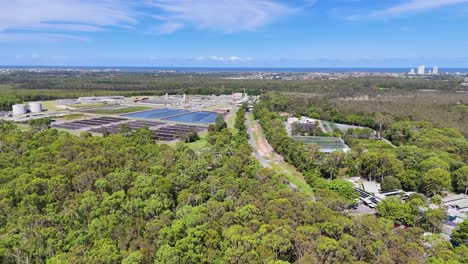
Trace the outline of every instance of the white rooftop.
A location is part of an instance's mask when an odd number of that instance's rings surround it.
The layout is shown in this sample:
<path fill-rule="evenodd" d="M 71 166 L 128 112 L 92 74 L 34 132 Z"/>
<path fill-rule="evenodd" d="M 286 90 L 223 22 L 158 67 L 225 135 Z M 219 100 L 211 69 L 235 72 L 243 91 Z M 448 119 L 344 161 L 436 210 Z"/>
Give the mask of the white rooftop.
<path fill-rule="evenodd" d="M 380 188 L 380 184 L 376 182 L 364 181 L 362 184 L 364 190 L 370 193 L 374 193 L 375 194 L 379 193 Z"/>
<path fill-rule="evenodd" d="M 467 209 L 468 207 L 468 195 L 462 194 L 457 194 L 451 193 L 446 196 L 447 197 L 442 198 L 443 204 L 447 206 L 450 206 L 455 207 L 458 209 Z"/>

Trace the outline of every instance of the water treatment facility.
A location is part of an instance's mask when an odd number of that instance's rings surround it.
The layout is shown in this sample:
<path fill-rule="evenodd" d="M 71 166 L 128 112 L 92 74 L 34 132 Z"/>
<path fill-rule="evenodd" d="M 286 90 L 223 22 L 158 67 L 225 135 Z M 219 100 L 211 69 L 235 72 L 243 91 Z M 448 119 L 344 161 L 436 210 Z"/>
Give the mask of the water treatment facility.
<path fill-rule="evenodd" d="M 3 112 L 1 118 L 20 123 L 25 123 L 32 119 L 48 117 L 52 120 L 51 127 L 77 134 L 86 131 L 98 135 L 120 133 L 124 130 L 135 130 L 147 127 L 152 131 L 155 139 L 162 141 L 171 141 L 180 139 L 190 132 L 202 133 L 208 130 L 208 126 L 213 123 L 220 116 L 225 118 L 230 115 L 242 104 L 257 99 L 240 93 L 228 95 L 171 95 L 140 97 L 106 96 L 88 97 L 82 97 L 74 99 L 65 99 L 43 102 L 33 102 L 14 105 L 11 112 Z"/>

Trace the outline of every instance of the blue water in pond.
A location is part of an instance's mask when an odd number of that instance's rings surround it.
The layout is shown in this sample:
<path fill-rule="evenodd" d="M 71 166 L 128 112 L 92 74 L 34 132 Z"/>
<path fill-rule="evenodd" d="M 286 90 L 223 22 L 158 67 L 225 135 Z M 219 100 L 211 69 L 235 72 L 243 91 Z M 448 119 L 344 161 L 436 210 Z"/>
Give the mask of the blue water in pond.
<path fill-rule="evenodd" d="M 217 113 L 202 111 L 200 112 L 193 112 L 177 116 L 172 117 L 164 118 L 166 120 L 182 122 L 197 123 L 214 123 L 218 115 Z"/>
<path fill-rule="evenodd" d="M 122 115 L 128 117 L 142 118 L 155 119 L 157 118 L 162 119 L 179 122 L 200 123 L 214 123 L 218 115 L 217 113 L 205 111 L 193 112 L 188 110 L 164 108 L 165 109 L 157 109 L 140 112 Z"/>
<path fill-rule="evenodd" d="M 191 112 L 187 110 L 173 109 L 166 108 L 164 109 L 157 109 L 146 111 L 128 114 L 123 115 L 129 117 L 144 118 L 163 118 L 186 113 L 190 113 Z"/>

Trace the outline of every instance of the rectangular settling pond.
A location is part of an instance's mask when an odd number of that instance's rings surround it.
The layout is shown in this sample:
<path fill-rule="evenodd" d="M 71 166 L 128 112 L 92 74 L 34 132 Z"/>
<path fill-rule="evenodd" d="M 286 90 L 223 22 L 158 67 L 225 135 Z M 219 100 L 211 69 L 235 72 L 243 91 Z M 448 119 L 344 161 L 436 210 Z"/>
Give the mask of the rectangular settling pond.
<path fill-rule="evenodd" d="M 164 119 L 166 120 L 182 122 L 197 123 L 214 123 L 218 115 L 217 113 L 209 112 L 191 112 L 191 113 L 165 118 Z"/>
<path fill-rule="evenodd" d="M 165 108 L 163 109 L 157 109 L 135 113 L 128 114 L 122 115 L 128 117 L 142 118 L 155 119 L 162 119 L 166 120 L 179 122 L 198 123 L 202 123 L 206 124 L 215 122 L 218 115 L 217 113 L 205 111 L 192 111 L 181 109 L 175 109 Z"/>
<path fill-rule="evenodd" d="M 301 141 L 305 143 L 306 144 L 311 144 L 315 145 L 321 150 L 327 152 L 335 151 L 339 151 L 349 147 L 344 143 L 343 143 L 341 139 L 336 137 L 329 137 L 307 136 L 294 136 L 293 139 L 297 141 Z"/>

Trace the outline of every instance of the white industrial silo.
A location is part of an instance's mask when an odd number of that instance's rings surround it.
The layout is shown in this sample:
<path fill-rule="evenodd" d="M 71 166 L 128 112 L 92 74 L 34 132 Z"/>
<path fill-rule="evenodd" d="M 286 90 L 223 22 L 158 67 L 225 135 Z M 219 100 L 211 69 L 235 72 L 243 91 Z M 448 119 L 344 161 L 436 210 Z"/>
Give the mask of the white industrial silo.
<path fill-rule="evenodd" d="M 14 104 L 12 109 L 13 115 L 23 115 L 27 113 L 26 106 L 23 104 L 16 104 L 15 106 Z"/>
<path fill-rule="evenodd" d="M 39 102 L 32 102 L 30 103 L 29 104 L 29 105 L 31 113 L 39 113 L 43 111 L 42 106 L 43 105 Z"/>

